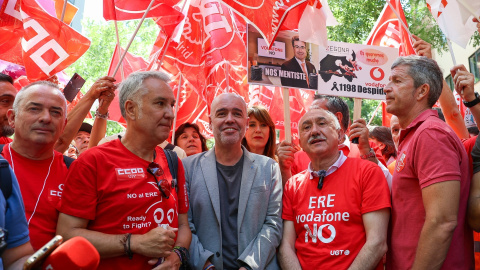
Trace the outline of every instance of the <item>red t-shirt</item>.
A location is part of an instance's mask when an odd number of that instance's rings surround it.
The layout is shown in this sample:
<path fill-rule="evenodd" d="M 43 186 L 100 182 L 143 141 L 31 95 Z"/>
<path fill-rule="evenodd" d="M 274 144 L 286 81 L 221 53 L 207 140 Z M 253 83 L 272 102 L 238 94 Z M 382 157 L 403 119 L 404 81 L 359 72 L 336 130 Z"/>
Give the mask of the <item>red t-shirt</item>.
<path fill-rule="evenodd" d="M 460 201 L 457 219 L 458 225 L 455 229 L 448 253 L 441 269 L 473 269 L 473 246 L 472 231 L 466 223 L 466 213 L 471 177 L 468 162 L 468 158 L 463 145 L 452 129 L 439 119 L 435 110 L 427 110 L 419 115 L 406 129 L 401 131 L 397 163 L 393 177 L 392 194 L 392 216 L 391 223 L 392 227 L 391 238 L 387 260 L 387 269 L 410 269 L 413 264 L 419 239 L 425 220 L 425 211 L 422 196 L 422 189 L 439 182 L 448 181 L 460 181 Z"/>
<path fill-rule="evenodd" d="M 2 152 L 2 156 L 7 159 L 14 170 L 16 177 L 17 177 L 25 207 L 26 220 L 29 221 L 29 229 L 30 241 L 34 249 L 38 250 L 56 235 L 56 226 L 58 218 L 58 212 L 56 209 L 56 205 L 62 194 L 63 185 L 68 171 L 63 159 L 63 155 L 55 150 L 53 164 L 51 157 L 44 160 L 34 160 L 26 158 L 22 156 L 9 147 L 9 145 L 5 145 Z M 51 163 L 50 172 L 47 179 L 46 178 Z M 38 205 L 36 206 L 39 195 Z M 42 191 L 45 182 L 45 187 Z"/>
<path fill-rule="evenodd" d="M 66 181 L 62 200 L 59 204 L 59 211 L 66 214 L 90 220 L 86 229 L 109 234 L 144 234 L 159 226 L 169 225 L 178 229 L 178 214 L 187 213 L 189 205 L 182 162 L 178 159 L 178 195 L 172 187 L 169 199 L 163 198 L 157 187 L 153 176 L 146 171 L 150 163 L 131 153 L 118 139 L 85 151 L 72 165 Z M 126 256 L 102 259 L 98 269 L 149 269 L 153 268 L 146 262 L 151 259 L 135 253 L 131 261 Z M 166 178 L 170 184 L 172 179 L 163 149 L 156 147 L 156 161 L 162 168 Z M 159 181 L 161 177 L 157 177 Z"/>
<path fill-rule="evenodd" d="M 8 137 L 2 136 L 4 137 L 0 137 L 0 144 L 3 144 L 4 145 L 9 143 L 12 142 L 12 139 Z"/>
<path fill-rule="evenodd" d="M 298 174 L 289 179 L 284 188 L 282 218 L 294 222 L 297 238 L 295 242 L 295 248 L 297 252 L 297 256 L 303 269 L 347 269 L 354 260 L 366 241 L 366 236 L 362 218 L 363 214 L 391 207 L 389 189 L 382 170 L 374 163 L 359 159 L 347 158 L 341 167 L 324 179 L 324 186 L 320 191 L 317 187 L 318 178 L 311 179 L 308 170 Z M 377 269 L 383 269 L 380 263 Z"/>
<path fill-rule="evenodd" d="M 291 169 L 292 175 L 294 175 L 307 169 L 310 162 L 310 158 L 308 157 L 307 153 L 302 150 L 294 153 L 294 162 Z M 350 148 L 343 144 L 339 145 L 339 149 L 343 152 L 345 156 L 352 158 L 360 158 L 360 152 L 357 144 L 350 143 Z M 380 150 L 377 148 L 373 142 L 369 142 L 370 147 L 375 150 L 376 156 L 378 160 L 386 166 L 386 163 L 382 155 Z"/>

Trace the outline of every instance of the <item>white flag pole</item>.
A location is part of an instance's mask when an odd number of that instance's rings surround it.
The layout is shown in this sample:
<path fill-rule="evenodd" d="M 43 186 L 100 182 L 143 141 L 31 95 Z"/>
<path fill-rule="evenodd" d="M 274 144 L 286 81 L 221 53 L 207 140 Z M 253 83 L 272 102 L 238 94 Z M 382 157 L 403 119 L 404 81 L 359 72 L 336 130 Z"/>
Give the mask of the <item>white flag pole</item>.
<path fill-rule="evenodd" d="M 140 28 L 143 23 L 143 22 L 151 8 L 155 0 L 151 0 L 151 1 L 143 16 L 140 21 L 127 46 L 125 49 L 125 50 L 121 57 L 119 62 L 116 67 L 112 76 L 113 77 L 115 76 L 122 62 L 125 57 L 127 52 Z"/>
<path fill-rule="evenodd" d="M 289 93 L 289 88 L 285 87 L 283 87 L 283 95 L 284 115 L 284 126 L 285 136 L 285 140 L 290 143 L 292 142 L 291 133 L 291 121 L 290 112 Z"/>

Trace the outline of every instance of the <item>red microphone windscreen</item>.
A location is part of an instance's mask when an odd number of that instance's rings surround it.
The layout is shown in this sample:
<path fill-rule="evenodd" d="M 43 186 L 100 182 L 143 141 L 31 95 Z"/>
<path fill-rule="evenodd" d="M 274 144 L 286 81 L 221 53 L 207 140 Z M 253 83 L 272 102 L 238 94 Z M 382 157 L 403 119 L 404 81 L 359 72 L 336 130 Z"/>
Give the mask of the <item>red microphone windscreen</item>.
<path fill-rule="evenodd" d="M 89 241 L 82 237 L 77 236 L 67 241 L 54 250 L 47 258 L 43 264 L 42 270 L 60 270 L 64 269 L 73 270 L 84 270 L 97 269 L 100 260 L 100 256 L 98 252 L 95 248 Z"/>

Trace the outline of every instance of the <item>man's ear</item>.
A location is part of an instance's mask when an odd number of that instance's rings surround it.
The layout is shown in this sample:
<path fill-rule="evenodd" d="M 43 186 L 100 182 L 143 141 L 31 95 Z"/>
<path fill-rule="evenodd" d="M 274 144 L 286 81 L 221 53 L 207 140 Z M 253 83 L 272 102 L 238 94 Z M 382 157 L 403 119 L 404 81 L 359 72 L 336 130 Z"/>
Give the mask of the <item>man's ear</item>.
<path fill-rule="evenodd" d="M 15 111 L 13 109 L 9 109 L 7 112 L 7 117 L 9 125 L 13 128 L 15 128 Z"/>
<path fill-rule="evenodd" d="M 337 112 L 336 114 L 335 112 L 335 115 L 337 118 L 341 126 L 342 126 L 343 114 L 341 112 Z"/>
<path fill-rule="evenodd" d="M 420 86 L 416 89 L 416 97 L 417 101 L 427 100 L 428 103 L 428 98 L 430 90 L 430 86 L 426 83 Z"/>
<path fill-rule="evenodd" d="M 131 100 L 127 100 L 124 105 L 127 118 L 131 119 L 132 120 L 136 120 L 138 113 L 138 108 L 137 104 L 133 101 Z"/>

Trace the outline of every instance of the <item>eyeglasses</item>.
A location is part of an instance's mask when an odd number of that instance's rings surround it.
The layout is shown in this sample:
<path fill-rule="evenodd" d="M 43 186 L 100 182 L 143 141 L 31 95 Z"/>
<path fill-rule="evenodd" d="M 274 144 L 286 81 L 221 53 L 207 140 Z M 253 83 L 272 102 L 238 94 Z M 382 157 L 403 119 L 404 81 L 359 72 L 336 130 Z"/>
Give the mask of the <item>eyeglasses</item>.
<path fill-rule="evenodd" d="M 165 179 L 165 175 L 163 170 L 159 164 L 154 162 L 151 162 L 148 167 L 147 170 L 154 178 L 157 186 L 163 197 L 167 198 L 168 200 L 172 188 L 176 188 L 176 182 L 173 178 L 170 185 L 167 179 Z M 160 182 L 156 177 L 161 177 Z M 166 192 L 166 191 L 168 191 L 168 196 Z"/>
<path fill-rule="evenodd" d="M 294 48 L 297 49 L 305 50 L 307 48 L 305 46 L 301 46 L 295 45 Z"/>

